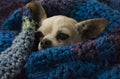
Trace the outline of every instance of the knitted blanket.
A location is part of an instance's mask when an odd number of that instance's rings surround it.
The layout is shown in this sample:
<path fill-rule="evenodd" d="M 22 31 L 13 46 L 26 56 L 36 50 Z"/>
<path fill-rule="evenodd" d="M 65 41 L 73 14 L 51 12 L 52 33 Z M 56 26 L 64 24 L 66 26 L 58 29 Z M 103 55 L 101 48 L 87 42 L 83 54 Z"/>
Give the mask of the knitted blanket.
<path fill-rule="evenodd" d="M 35 0 L 41 3 L 44 7 L 49 17 L 50 16 L 60 14 L 62 14 L 73 18 L 79 21 L 80 21 L 92 18 L 106 18 L 109 22 L 110 24 L 108 28 L 99 36 L 96 39 L 87 41 L 88 42 L 82 42 L 69 46 L 56 47 L 47 49 L 42 51 L 34 51 L 35 44 L 34 31 L 34 21 L 28 20 L 33 18 L 32 17 L 29 11 L 29 10 L 24 11 L 23 9 L 19 9 L 15 11 L 12 15 L 10 15 L 2 25 L 2 29 L 5 30 L 10 30 L 6 32 L 4 31 L 0 31 L 0 79 L 27 79 L 25 78 L 32 79 L 120 79 L 120 12 L 117 10 L 108 6 L 107 5 L 96 0 L 62 0 L 58 1 L 54 0 Z M 24 17 L 24 23 L 22 20 L 22 17 Z M 22 30 L 21 32 L 21 28 L 25 28 Z M 13 30 L 18 32 L 13 32 Z M 23 26 L 21 23 L 23 22 Z M 19 32 L 21 33 L 17 34 Z"/>

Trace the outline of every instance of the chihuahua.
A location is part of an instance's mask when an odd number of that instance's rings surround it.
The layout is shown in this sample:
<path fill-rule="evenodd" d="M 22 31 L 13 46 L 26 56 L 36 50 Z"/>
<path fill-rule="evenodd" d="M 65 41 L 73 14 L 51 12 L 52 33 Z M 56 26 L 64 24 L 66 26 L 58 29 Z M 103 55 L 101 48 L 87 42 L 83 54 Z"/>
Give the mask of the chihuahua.
<path fill-rule="evenodd" d="M 99 18 L 89 19 L 84 21 L 78 22 L 74 19 L 63 15 L 58 15 L 47 18 L 47 16 L 44 9 L 40 3 L 35 2 L 31 2 L 26 5 L 26 6 L 30 8 L 32 13 L 34 17 L 32 18 L 36 21 L 40 23 L 39 24 L 37 28 L 36 28 L 37 30 L 36 35 L 39 41 L 38 46 L 38 50 L 40 50 L 52 47 L 63 46 L 70 45 L 78 42 L 85 41 L 92 39 L 98 36 L 99 34 L 100 36 L 100 33 L 104 31 L 104 29 L 108 26 L 108 22 L 107 20 L 103 18 Z"/>

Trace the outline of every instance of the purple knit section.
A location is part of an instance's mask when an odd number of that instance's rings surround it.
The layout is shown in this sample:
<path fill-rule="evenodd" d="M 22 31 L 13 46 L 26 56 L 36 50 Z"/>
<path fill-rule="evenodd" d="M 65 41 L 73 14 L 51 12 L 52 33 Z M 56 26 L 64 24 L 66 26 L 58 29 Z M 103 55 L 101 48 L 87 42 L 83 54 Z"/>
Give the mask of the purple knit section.
<path fill-rule="evenodd" d="M 1 25 L 6 18 L 7 17 L 11 14 L 14 10 L 19 8 L 23 5 L 22 0 L 4 0 L 0 1 L 0 27 Z"/>
<path fill-rule="evenodd" d="M 115 9 L 120 11 L 120 0 L 110 0 L 110 6 Z"/>
<path fill-rule="evenodd" d="M 85 60 L 83 59 L 89 60 L 93 60 L 91 59 L 95 60 L 96 59 L 97 60 L 99 58 L 95 58 L 96 53 L 100 52 L 96 50 L 96 44 L 97 44 L 95 40 L 90 40 L 90 41 L 79 43 L 74 45 L 73 49 L 72 50 L 73 52 L 77 52 L 79 54 L 75 57 L 78 59 L 82 59 Z"/>
<path fill-rule="evenodd" d="M 111 64 L 120 63 L 120 28 L 117 28 L 113 34 L 112 32 L 109 36 L 105 36 L 103 37 L 98 39 L 92 40 L 89 41 L 76 44 L 74 46 L 72 50 L 73 52 L 77 52 L 78 54 L 77 56 L 76 54 L 76 59 L 84 60 L 87 61 L 85 60 L 89 61 L 94 60 L 92 61 L 96 60 L 94 61 L 100 60 L 101 62 L 101 60 L 105 62 L 107 62 Z"/>
<path fill-rule="evenodd" d="M 106 4 L 114 9 L 119 10 L 120 12 L 120 0 L 97 0 Z"/>
<path fill-rule="evenodd" d="M 115 44 L 116 50 L 118 52 L 117 55 L 118 60 L 120 61 L 120 28 L 117 28 L 115 33 L 112 33 L 109 37 L 108 39 L 111 40 L 113 40 Z"/>
<path fill-rule="evenodd" d="M 78 3 L 83 2 L 82 0 L 34 0 L 37 2 L 41 3 L 43 6 L 48 16 L 49 18 L 49 16 L 60 15 L 64 15 L 69 16 L 70 12 L 75 8 L 75 5 L 76 7 Z"/>

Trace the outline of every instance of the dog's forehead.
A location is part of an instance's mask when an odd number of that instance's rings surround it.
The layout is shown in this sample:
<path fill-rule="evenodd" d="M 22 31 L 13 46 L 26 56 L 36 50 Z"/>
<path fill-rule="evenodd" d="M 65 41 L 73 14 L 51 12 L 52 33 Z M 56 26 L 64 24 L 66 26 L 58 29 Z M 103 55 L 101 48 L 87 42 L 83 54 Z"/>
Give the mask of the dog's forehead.
<path fill-rule="evenodd" d="M 54 30 L 54 32 L 58 30 L 63 30 L 61 29 L 66 28 L 72 30 L 73 28 L 72 27 L 77 23 L 74 19 L 63 16 L 54 16 L 49 18 L 48 18 L 43 21 L 41 27 L 40 26 L 39 30 L 46 34 L 49 33 L 53 32 Z"/>
<path fill-rule="evenodd" d="M 53 27 L 53 28 L 56 27 L 54 28 L 59 27 L 68 26 L 72 26 L 77 23 L 74 19 L 64 16 L 58 15 L 60 16 L 54 16 L 46 19 L 42 22 L 42 26 L 41 27 L 45 28 L 49 28 L 50 27 L 50 28 Z M 49 27 L 48 27 L 48 26 L 49 26 Z"/>

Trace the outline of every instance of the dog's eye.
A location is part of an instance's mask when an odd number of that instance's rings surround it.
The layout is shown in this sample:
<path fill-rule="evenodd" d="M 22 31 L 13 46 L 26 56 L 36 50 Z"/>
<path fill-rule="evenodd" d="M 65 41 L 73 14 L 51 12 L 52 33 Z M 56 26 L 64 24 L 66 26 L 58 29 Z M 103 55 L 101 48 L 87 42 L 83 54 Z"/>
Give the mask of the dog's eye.
<path fill-rule="evenodd" d="M 35 38 L 38 39 L 42 38 L 43 36 L 43 35 L 41 31 L 37 31 L 36 33 L 35 31 Z"/>
<path fill-rule="evenodd" d="M 67 40 L 69 37 L 69 35 L 64 33 L 58 33 L 57 38 L 58 39 L 63 40 Z"/>

